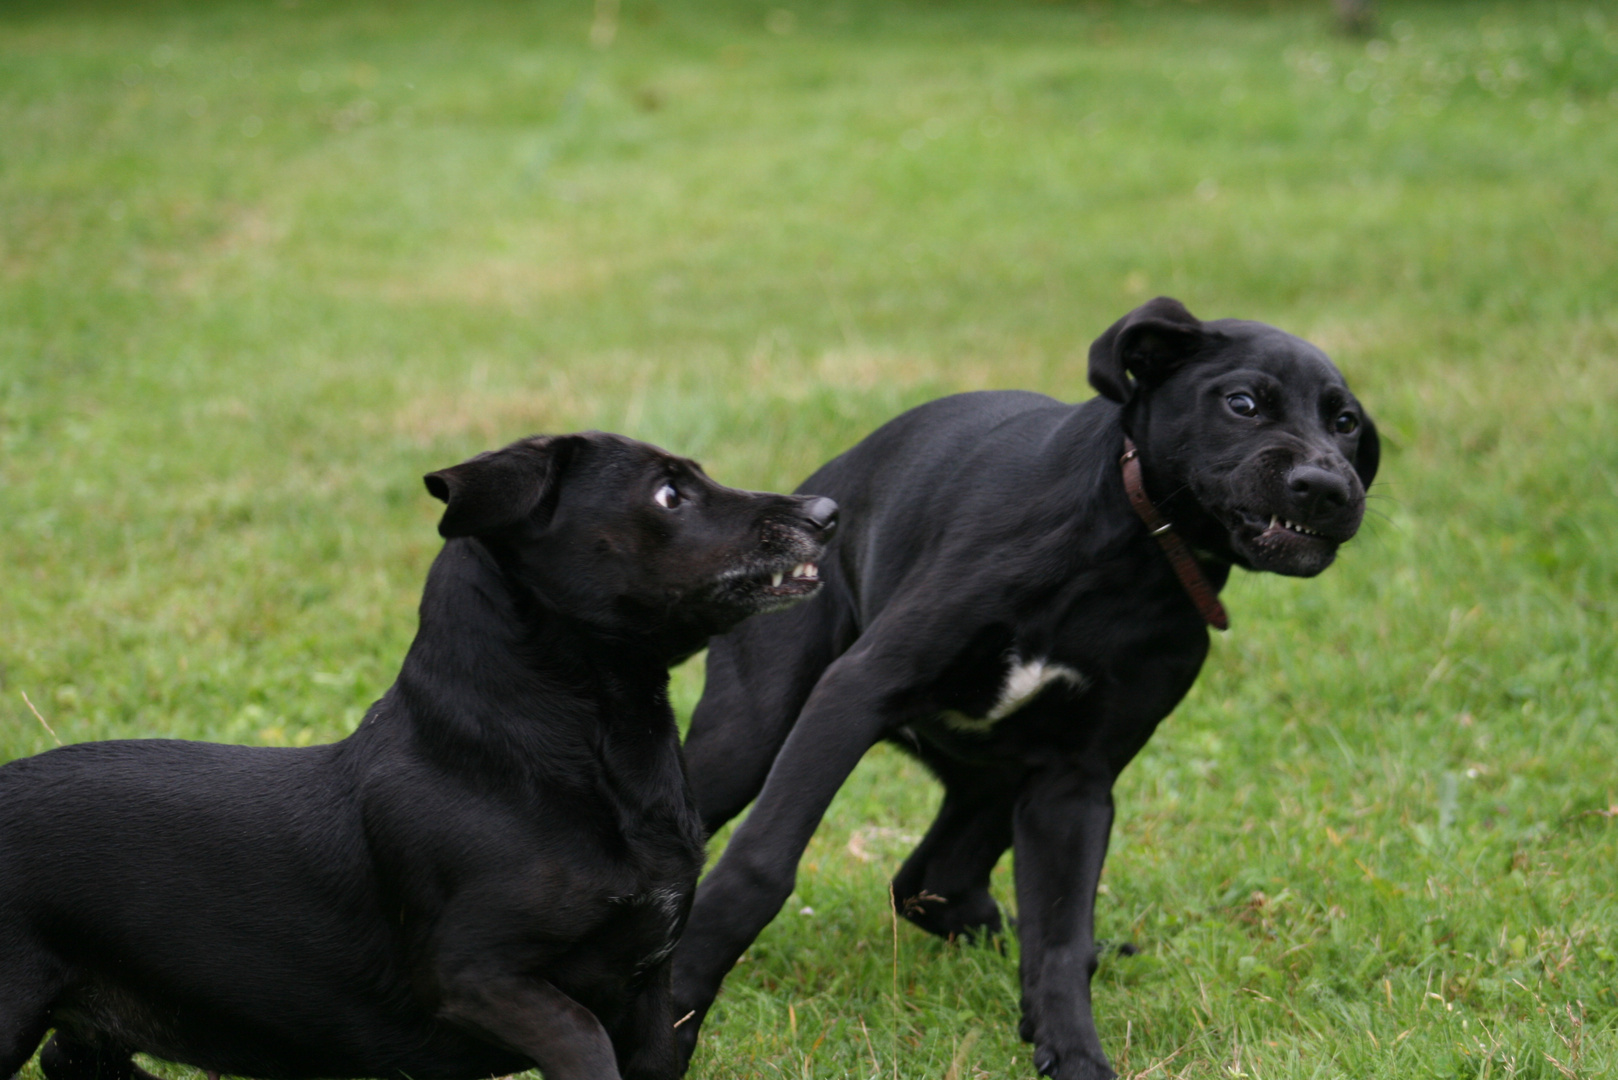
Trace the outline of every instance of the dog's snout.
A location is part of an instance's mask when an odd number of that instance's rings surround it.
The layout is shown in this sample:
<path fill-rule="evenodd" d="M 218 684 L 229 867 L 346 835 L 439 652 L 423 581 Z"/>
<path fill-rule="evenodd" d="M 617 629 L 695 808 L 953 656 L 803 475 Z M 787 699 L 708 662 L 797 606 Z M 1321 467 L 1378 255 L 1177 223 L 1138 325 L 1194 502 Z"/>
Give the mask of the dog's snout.
<path fill-rule="evenodd" d="M 1347 479 L 1338 473 L 1313 465 L 1298 465 L 1287 474 L 1287 485 L 1293 499 L 1306 516 L 1329 514 L 1345 507 L 1350 502 L 1351 492 Z"/>
<path fill-rule="evenodd" d="M 822 534 L 821 540 L 829 540 L 836 529 L 838 521 L 838 504 L 828 497 L 814 497 L 803 506 L 803 513 L 811 525 Z"/>

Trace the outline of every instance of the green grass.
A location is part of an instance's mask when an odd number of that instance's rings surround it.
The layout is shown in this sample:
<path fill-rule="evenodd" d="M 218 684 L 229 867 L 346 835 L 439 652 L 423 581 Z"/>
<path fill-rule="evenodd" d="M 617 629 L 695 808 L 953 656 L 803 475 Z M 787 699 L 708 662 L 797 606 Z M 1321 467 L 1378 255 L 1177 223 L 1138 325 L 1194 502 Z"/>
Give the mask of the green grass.
<path fill-rule="evenodd" d="M 1366 530 L 1321 580 L 1238 577 L 1225 596 L 1233 618 L 1195 691 L 1123 778 L 1098 932 L 1145 951 L 1103 963 L 1095 999 L 1104 1040 L 1122 1072 L 1151 1078 L 1594 1077 L 1618 1075 L 1618 666 L 1613 633 L 1618 574 L 1618 4 L 1383 2 L 1383 36 L 1361 43 L 1332 37 L 1325 3 L 768 3 L 626 0 L 610 46 L 591 48 L 589 3 L 37 2 L 0 10 L 0 760 L 50 747 L 24 692 L 65 741 L 154 735 L 297 744 L 341 737 L 390 681 L 410 637 L 437 516 L 419 475 L 529 432 L 613 428 L 698 457 L 726 483 L 782 489 L 899 409 L 956 389 L 1023 387 L 1083 399 L 1086 344 L 1124 310 L 1165 291 L 1200 315 L 1257 317 L 1314 339 L 1333 354 L 1381 425 L 1386 455 Z M 1032 1076 L 1016 1031 L 1015 951 L 950 947 L 889 920 L 885 883 L 938 797 L 916 766 L 878 750 L 843 792 L 806 858 L 796 895 L 730 978 L 695 1062 L 696 1077 Z M 675 683 L 683 711 L 701 690 L 694 668 Z"/>

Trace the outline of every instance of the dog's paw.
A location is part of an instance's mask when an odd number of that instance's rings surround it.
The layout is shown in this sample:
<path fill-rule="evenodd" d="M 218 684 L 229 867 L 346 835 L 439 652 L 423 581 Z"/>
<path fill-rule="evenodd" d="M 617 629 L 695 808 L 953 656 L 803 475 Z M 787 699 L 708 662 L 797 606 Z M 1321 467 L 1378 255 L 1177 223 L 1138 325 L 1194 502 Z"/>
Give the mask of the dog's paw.
<path fill-rule="evenodd" d="M 978 889 L 951 898 L 922 891 L 898 901 L 896 905 L 901 915 L 918 927 L 947 940 L 971 943 L 989 943 L 1001 934 L 1004 923 L 999 906 L 986 889 Z"/>
<path fill-rule="evenodd" d="M 1042 1044 L 1036 1047 L 1033 1063 L 1038 1073 L 1053 1080 L 1116 1080 L 1117 1074 L 1104 1059 L 1099 1060 L 1077 1048 L 1064 1051 L 1051 1044 Z"/>

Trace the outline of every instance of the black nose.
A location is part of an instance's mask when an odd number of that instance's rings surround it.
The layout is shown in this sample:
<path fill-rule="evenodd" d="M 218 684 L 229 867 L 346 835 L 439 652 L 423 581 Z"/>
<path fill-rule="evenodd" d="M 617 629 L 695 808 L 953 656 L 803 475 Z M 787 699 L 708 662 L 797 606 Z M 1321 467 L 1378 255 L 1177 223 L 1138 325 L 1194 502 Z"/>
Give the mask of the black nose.
<path fill-rule="evenodd" d="M 811 524 L 822 533 L 822 541 L 828 541 L 836 530 L 838 519 L 838 505 L 832 499 L 825 497 L 813 497 L 803 505 L 803 512 Z"/>
<path fill-rule="evenodd" d="M 1330 514 L 1345 507 L 1350 500 L 1351 490 L 1347 479 L 1338 473 L 1312 465 L 1298 465 L 1287 474 L 1287 484 L 1293 501 L 1306 519 Z"/>

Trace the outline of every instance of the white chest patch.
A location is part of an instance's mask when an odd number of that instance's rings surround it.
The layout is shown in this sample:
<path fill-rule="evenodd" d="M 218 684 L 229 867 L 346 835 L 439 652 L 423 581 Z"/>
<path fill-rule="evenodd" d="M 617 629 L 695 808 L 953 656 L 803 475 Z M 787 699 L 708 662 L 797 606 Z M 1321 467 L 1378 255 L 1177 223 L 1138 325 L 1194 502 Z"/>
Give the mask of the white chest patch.
<path fill-rule="evenodd" d="M 1076 691 L 1082 691 L 1089 683 L 1089 679 L 1076 669 L 1041 659 L 1025 660 L 1014 655 L 1012 664 L 1006 674 L 996 702 L 986 715 L 980 718 L 953 711 L 946 712 L 943 717 L 947 725 L 958 730 L 984 732 L 1027 705 L 1054 682 L 1066 683 Z"/>

